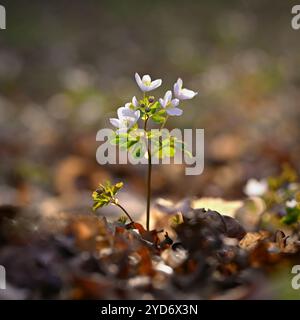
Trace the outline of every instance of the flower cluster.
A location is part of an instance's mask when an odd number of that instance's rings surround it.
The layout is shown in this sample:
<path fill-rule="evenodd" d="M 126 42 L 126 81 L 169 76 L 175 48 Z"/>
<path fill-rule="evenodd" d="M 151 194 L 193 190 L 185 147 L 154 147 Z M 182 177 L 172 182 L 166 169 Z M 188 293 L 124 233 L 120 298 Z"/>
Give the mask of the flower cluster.
<path fill-rule="evenodd" d="M 164 124 L 168 116 L 182 116 L 183 110 L 179 108 L 180 101 L 194 98 L 198 93 L 183 87 L 183 80 L 179 78 L 173 87 L 173 94 L 170 89 L 166 92 L 163 98 L 159 98 L 157 102 L 153 97 L 145 94 L 160 87 L 162 83 L 162 79 L 152 80 L 148 74 L 141 77 L 137 72 L 135 76 L 136 83 L 144 94 L 143 98 L 139 100 L 134 96 L 131 102 L 126 103 L 125 106 L 118 108 L 117 113 L 118 118 L 111 118 L 110 123 L 117 128 L 117 133 L 127 132 L 129 129 L 133 128 L 137 125 L 137 121 L 141 118 L 146 121 L 150 118 L 155 122 Z M 174 98 L 172 97 L 174 92 Z"/>
<path fill-rule="evenodd" d="M 295 226 L 300 220 L 300 187 L 299 178 L 296 171 L 288 165 L 284 165 L 282 173 L 279 175 L 260 180 L 252 179 L 248 180 L 243 192 L 249 197 L 261 198 L 264 209 L 265 207 L 264 215 L 261 219 L 261 221 L 276 221 L 277 217 L 281 223 L 290 226 Z"/>
<path fill-rule="evenodd" d="M 165 93 L 163 97 L 156 100 L 155 97 L 148 95 L 148 93 L 160 87 L 162 83 L 161 79 L 152 80 L 148 74 L 141 77 L 138 73 L 135 73 L 135 80 L 144 95 L 139 100 L 135 95 L 132 100 L 117 110 L 117 118 L 110 118 L 110 122 L 116 129 L 110 140 L 111 144 L 119 146 L 120 150 L 128 150 L 131 155 L 137 159 L 143 158 L 148 159 L 147 190 L 146 225 L 147 231 L 149 231 L 150 223 L 151 180 L 152 156 L 160 159 L 174 157 L 176 150 L 182 151 L 189 156 L 191 155 L 184 142 L 178 138 L 169 134 L 166 135 L 163 128 L 169 116 L 180 116 L 184 112 L 179 107 L 181 101 L 191 99 L 195 97 L 198 93 L 183 87 L 183 81 L 179 78 L 173 87 L 173 93 L 170 89 Z M 94 206 L 94 210 L 103 206 L 110 204 L 117 206 L 124 212 L 131 222 L 134 222 L 125 208 L 121 206 L 115 196 L 116 193 L 121 187 L 120 183 L 112 187 L 109 183 L 107 186 L 100 186 L 99 190 L 93 193 Z M 160 125 L 160 129 L 155 132 L 151 132 L 147 127 L 149 119 Z M 139 119 L 143 121 L 143 127 L 139 129 L 138 124 Z"/>

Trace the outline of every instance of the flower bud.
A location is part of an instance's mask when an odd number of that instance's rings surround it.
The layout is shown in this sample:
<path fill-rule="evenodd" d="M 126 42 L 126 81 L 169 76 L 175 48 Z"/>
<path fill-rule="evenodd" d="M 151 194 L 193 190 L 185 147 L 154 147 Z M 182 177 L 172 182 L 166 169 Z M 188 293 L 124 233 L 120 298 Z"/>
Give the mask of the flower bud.
<path fill-rule="evenodd" d="M 148 107 L 145 109 L 145 113 L 146 111 L 147 113 L 150 112 L 151 109 Z"/>
<path fill-rule="evenodd" d="M 154 96 L 150 96 L 148 99 L 149 103 L 153 103 L 155 99 Z"/>
<path fill-rule="evenodd" d="M 96 191 L 98 194 L 99 195 L 103 194 L 105 192 L 105 188 L 101 186 L 102 187 L 97 188 Z"/>

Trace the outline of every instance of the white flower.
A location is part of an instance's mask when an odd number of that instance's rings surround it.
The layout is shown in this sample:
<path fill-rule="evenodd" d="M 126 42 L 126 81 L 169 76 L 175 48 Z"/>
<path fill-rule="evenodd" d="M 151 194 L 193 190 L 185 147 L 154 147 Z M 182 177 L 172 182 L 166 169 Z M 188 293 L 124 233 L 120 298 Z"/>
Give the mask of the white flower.
<path fill-rule="evenodd" d="M 132 101 L 125 104 L 125 108 L 133 109 L 138 107 L 139 105 L 139 103 L 136 97 L 134 96 L 132 99 Z"/>
<path fill-rule="evenodd" d="M 140 112 L 139 110 L 135 111 L 127 107 L 128 104 L 125 105 L 125 107 L 121 107 L 117 109 L 118 118 L 110 118 L 110 123 L 114 126 L 118 128 L 118 132 L 121 132 L 126 131 L 134 125 L 138 120 L 140 116 Z"/>
<path fill-rule="evenodd" d="M 255 197 L 256 196 L 260 196 L 264 194 L 268 189 L 268 185 L 266 181 L 264 180 L 259 181 L 255 179 L 249 179 L 244 189 L 244 193 L 248 196 L 251 197 L 251 196 Z"/>
<path fill-rule="evenodd" d="M 286 206 L 289 208 L 295 208 L 297 205 L 297 201 L 294 199 L 286 201 Z"/>
<path fill-rule="evenodd" d="M 135 73 L 135 79 L 140 89 L 144 92 L 152 91 L 153 90 L 157 88 L 162 84 L 162 80 L 160 79 L 159 79 L 152 81 L 150 76 L 149 75 L 145 75 L 141 78 L 138 73 Z"/>
<path fill-rule="evenodd" d="M 183 82 L 181 78 L 178 78 L 177 82 L 174 85 L 174 94 L 176 98 L 182 100 L 186 100 L 194 98 L 198 93 L 188 89 L 184 88 L 182 88 L 183 86 Z"/>
<path fill-rule="evenodd" d="M 178 116 L 182 115 L 183 111 L 179 108 L 176 107 L 179 105 L 179 99 L 172 99 L 172 93 L 170 90 L 166 92 L 164 98 L 160 98 L 159 101 L 162 107 L 165 108 L 167 113 L 172 116 Z"/>

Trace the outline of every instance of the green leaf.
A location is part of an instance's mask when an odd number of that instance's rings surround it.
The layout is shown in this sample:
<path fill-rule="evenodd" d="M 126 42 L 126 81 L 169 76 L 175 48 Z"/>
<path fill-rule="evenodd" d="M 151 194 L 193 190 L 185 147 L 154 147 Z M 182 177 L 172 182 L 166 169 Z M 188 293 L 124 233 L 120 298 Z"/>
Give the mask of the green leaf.
<path fill-rule="evenodd" d="M 110 144 L 115 145 L 117 145 L 119 142 L 119 137 L 115 132 L 109 139 Z"/>
<path fill-rule="evenodd" d="M 176 149 L 182 151 L 186 154 L 187 154 L 188 157 L 192 158 L 192 154 L 188 149 L 187 144 L 180 140 L 175 139 L 177 140 L 174 141 L 174 145 Z"/>
<path fill-rule="evenodd" d="M 130 148 L 129 152 L 133 155 L 134 158 L 138 159 L 143 158 L 146 152 L 146 144 L 142 141 L 137 142 L 134 146 Z"/>
<path fill-rule="evenodd" d="M 150 114 L 152 114 L 156 113 L 156 112 L 160 106 L 159 102 L 156 102 L 151 105 L 150 106 Z"/>
<path fill-rule="evenodd" d="M 157 115 L 162 116 L 166 116 L 166 112 L 165 109 L 162 109 L 158 111 L 157 114 Z"/>
<path fill-rule="evenodd" d="M 159 123 L 163 123 L 165 121 L 166 117 L 158 114 L 154 114 L 151 118 L 154 122 Z"/>
<path fill-rule="evenodd" d="M 121 182 L 114 184 L 116 185 L 111 185 L 111 184 L 108 180 L 105 185 L 100 184 L 97 189 L 92 193 L 92 197 L 94 202 L 92 209 L 94 211 L 101 207 L 105 206 L 109 204 L 114 200 L 115 200 L 115 196 L 119 190 L 123 187 L 123 183 Z"/>
<path fill-rule="evenodd" d="M 148 139 L 152 139 L 154 141 L 152 142 L 158 141 L 160 136 L 162 135 L 160 131 L 158 130 L 154 130 L 147 132 L 147 137 Z"/>
<path fill-rule="evenodd" d="M 134 144 L 138 143 L 138 142 L 137 138 L 136 140 L 131 140 L 127 142 L 127 149 L 130 149 Z"/>
<path fill-rule="evenodd" d="M 119 190 L 123 187 L 123 182 L 118 182 L 120 183 L 117 183 L 113 186 L 111 188 L 113 195 L 116 195 Z"/>
<path fill-rule="evenodd" d="M 117 221 L 120 223 L 125 225 L 127 221 L 128 218 L 126 218 L 128 217 L 123 215 L 119 217 Z"/>
<path fill-rule="evenodd" d="M 113 145 L 119 145 L 122 151 L 123 150 L 127 150 L 133 145 L 138 142 L 140 137 L 134 135 L 132 131 L 128 133 L 124 133 L 116 134 L 110 141 L 110 143 Z"/>
<path fill-rule="evenodd" d="M 164 157 L 173 157 L 175 154 L 175 148 L 169 145 L 166 146 L 162 148 L 162 152 Z"/>
<path fill-rule="evenodd" d="M 154 156 L 160 159 L 167 158 L 171 158 L 175 156 L 176 151 L 174 147 L 170 145 L 166 145 L 159 148 L 154 151 Z"/>
<path fill-rule="evenodd" d="M 297 206 L 293 208 L 286 208 L 286 210 L 287 214 L 281 219 L 281 222 L 287 225 L 291 225 L 297 222 L 299 222 L 298 221 L 300 217 L 300 210 Z"/>
<path fill-rule="evenodd" d="M 111 138 L 110 140 L 109 140 L 112 145 L 117 145 L 121 144 L 126 141 L 128 140 L 128 133 L 121 133 L 119 134 L 115 133 Z"/>
<path fill-rule="evenodd" d="M 92 210 L 95 211 L 100 207 L 103 205 L 99 202 L 97 202 L 93 204 Z"/>
<path fill-rule="evenodd" d="M 138 129 L 138 125 L 136 122 L 129 130 L 130 132 L 135 130 Z"/>

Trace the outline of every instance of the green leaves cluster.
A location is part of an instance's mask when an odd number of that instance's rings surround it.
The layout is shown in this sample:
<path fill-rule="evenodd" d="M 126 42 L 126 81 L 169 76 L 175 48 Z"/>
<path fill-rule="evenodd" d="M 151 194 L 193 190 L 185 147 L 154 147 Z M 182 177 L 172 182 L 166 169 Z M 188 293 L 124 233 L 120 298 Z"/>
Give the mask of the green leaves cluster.
<path fill-rule="evenodd" d="M 296 171 L 288 164 L 284 164 L 281 172 L 279 175 L 270 177 L 268 179 L 268 190 L 262 197 L 265 202 L 266 206 L 266 212 L 270 214 L 275 214 L 281 223 L 287 226 L 293 226 L 300 221 L 300 184 L 298 175 Z M 285 210 L 285 214 L 282 218 L 282 210 Z"/>
<path fill-rule="evenodd" d="M 93 209 L 94 211 L 101 207 L 108 205 L 108 204 L 116 202 L 117 200 L 115 197 L 118 191 L 123 187 L 123 183 L 121 182 L 117 183 L 113 185 L 108 181 L 104 184 L 106 185 L 100 184 L 98 187 L 92 194 L 93 202 L 94 200 Z"/>
<path fill-rule="evenodd" d="M 150 119 L 155 123 L 162 125 L 160 129 L 148 132 L 138 128 L 137 123 L 126 132 L 121 132 L 116 131 L 110 139 L 110 143 L 113 145 L 118 145 L 121 150 L 128 151 L 134 158 L 138 159 L 143 158 L 149 149 L 148 146 L 151 146 L 152 156 L 162 159 L 167 157 L 170 158 L 174 157 L 177 151 L 183 152 L 190 157 L 193 157 L 191 153 L 184 142 L 166 132 L 162 133 L 161 130 L 168 118 L 167 112 L 163 109 L 158 101 L 154 101 L 154 97 L 145 97 L 141 100 L 139 100 L 139 106 L 138 110 L 140 110 L 142 119 L 146 124 Z M 132 104 L 129 108 L 135 108 Z"/>
<path fill-rule="evenodd" d="M 297 206 L 290 208 L 292 207 L 287 207 L 286 210 L 286 214 L 281 220 L 281 222 L 287 225 L 292 225 L 298 222 L 298 221 L 300 217 L 300 209 L 298 204 Z"/>
<path fill-rule="evenodd" d="M 158 158 L 161 159 L 166 158 L 170 158 L 174 157 L 177 151 L 182 152 L 182 151 L 190 157 L 192 157 L 192 155 L 187 146 L 183 141 L 179 139 L 175 136 L 173 136 L 167 132 L 167 133 L 158 132 L 157 136 L 156 137 L 152 136 L 151 141 L 153 145 L 153 156 Z"/>
<path fill-rule="evenodd" d="M 146 96 L 141 100 L 139 102 L 140 107 L 138 109 L 141 113 L 141 119 L 145 121 L 151 118 L 154 122 L 159 123 L 163 123 L 167 120 L 167 115 L 165 109 L 163 109 L 158 101 L 155 101 L 155 96 L 151 96 L 149 97 Z"/>
<path fill-rule="evenodd" d="M 110 143 L 114 145 L 119 145 L 121 150 L 128 150 L 132 154 L 134 158 L 138 159 L 144 157 L 148 150 L 148 146 L 151 146 L 152 156 L 156 157 L 160 159 L 166 158 L 170 158 L 174 157 L 177 151 L 184 152 L 187 156 L 192 157 L 192 155 L 187 146 L 184 142 L 176 137 L 171 135 L 167 132 L 162 133 L 160 130 L 154 131 L 150 131 L 146 133 L 143 130 L 138 129 L 123 133 L 115 134 L 110 138 Z"/>

